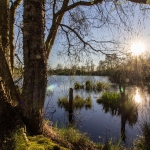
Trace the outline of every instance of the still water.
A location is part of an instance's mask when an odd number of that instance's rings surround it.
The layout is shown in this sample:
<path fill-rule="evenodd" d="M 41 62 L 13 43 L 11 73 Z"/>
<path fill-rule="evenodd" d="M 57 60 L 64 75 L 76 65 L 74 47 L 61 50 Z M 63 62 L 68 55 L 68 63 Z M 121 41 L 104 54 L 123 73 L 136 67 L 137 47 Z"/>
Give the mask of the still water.
<path fill-rule="evenodd" d="M 75 126 L 82 132 L 87 134 L 93 141 L 98 142 L 106 142 L 111 139 L 115 141 L 119 140 L 121 135 L 121 130 L 123 126 L 120 115 L 115 115 L 110 112 L 105 112 L 102 105 L 97 103 L 97 99 L 101 96 L 102 92 L 87 91 L 83 89 L 81 90 L 74 90 L 74 97 L 78 94 L 85 98 L 89 95 L 92 99 L 92 109 L 86 109 L 84 108 L 73 111 L 73 118 Z M 69 88 L 73 88 L 74 83 L 77 81 L 84 84 L 86 80 L 105 82 L 109 82 L 112 85 L 109 91 L 114 91 L 119 92 L 118 87 L 119 86 L 109 81 L 108 77 L 96 76 L 49 76 L 48 79 L 47 96 L 44 107 L 45 113 L 45 118 L 53 122 L 53 125 L 57 123 L 59 126 L 63 126 L 68 125 L 68 112 L 66 112 L 64 108 L 59 108 L 57 104 L 58 97 L 68 97 L 69 93 Z M 137 120 L 135 123 L 131 123 L 127 120 L 124 125 L 125 131 L 125 136 L 124 145 L 131 145 L 134 140 L 141 134 L 139 126 L 145 120 L 149 120 L 150 106 L 150 100 L 148 92 L 146 87 L 140 88 L 142 89 L 137 89 L 137 87 L 126 87 L 126 93 L 135 99 L 138 107 L 137 112 Z"/>

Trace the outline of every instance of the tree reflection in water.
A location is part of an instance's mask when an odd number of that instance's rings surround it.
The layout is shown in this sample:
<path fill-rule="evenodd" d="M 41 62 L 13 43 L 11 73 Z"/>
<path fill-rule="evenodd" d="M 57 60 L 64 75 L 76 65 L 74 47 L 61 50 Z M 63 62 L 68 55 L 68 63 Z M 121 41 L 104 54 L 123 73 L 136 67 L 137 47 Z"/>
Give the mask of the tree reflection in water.
<path fill-rule="evenodd" d="M 125 94 L 125 89 L 124 92 L 118 94 L 117 92 L 115 97 L 115 93 L 111 92 L 109 93 L 108 91 L 108 96 L 104 98 L 102 93 L 102 98 L 98 99 L 97 102 L 97 103 L 102 105 L 105 112 L 105 113 L 109 113 L 113 116 L 116 115 L 121 117 L 121 137 L 124 142 L 126 138 L 125 127 L 126 123 L 128 123 L 131 127 L 137 122 L 138 116 L 138 109 L 137 104 L 133 98 L 134 97 L 129 97 L 129 96 Z"/>
<path fill-rule="evenodd" d="M 67 97 L 58 98 L 58 103 L 57 101 L 58 107 L 62 108 L 66 109 L 65 110 L 68 114 L 69 125 L 72 125 L 70 126 L 74 125 L 75 121 L 74 116 L 74 110 L 78 110 L 79 109 L 81 110 L 83 108 L 87 109 L 91 109 L 92 107 L 92 100 L 90 96 L 85 99 L 79 95 L 76 95 L 74 99 L 73 96 L 73 90 L 74 89 L 70 88 L 69 95 L 69 101 Z"/>

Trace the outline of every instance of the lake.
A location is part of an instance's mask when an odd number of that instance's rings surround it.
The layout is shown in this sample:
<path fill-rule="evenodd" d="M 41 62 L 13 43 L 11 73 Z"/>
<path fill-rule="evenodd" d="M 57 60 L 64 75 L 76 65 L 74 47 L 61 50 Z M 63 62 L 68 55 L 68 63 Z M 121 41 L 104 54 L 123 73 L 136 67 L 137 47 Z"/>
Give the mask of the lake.
<path fill-rule="evenodd" d="M 101 96 L 102 92 L 88 91 L 83 89 L 79 90 L 74 90 L 73 93 L 74 97 L 78 94 L 85 98 L 88 96 L 90 96 L 92 100 L 92 108 L 88 109 L 84 108 L 75 110 L 73 112 L 73 121 L 75 125 L 81 132 L 85 133 L 95 142 L 101 142 L 105 143 L 112 138 L 114 142 L 120 139 L 122 127 L 124 126 L 125 130 L 125 135 L 124 144 L 127 146 L 131 146 L 132 142 L 141 134 L 139 126 L 142 122 L 142 121 L 150 119 L 148 114 L 150 113 L 150 97 L 146 87 L 142 89 L 138 89 L 138 97 L 141 100 L 137 102 L 138 107 L 137 112 L 137 122 L 131 123 L 127 120 L 123 126 L 122 120 L 122 116 L 113 114 L 111 112 L 104 110 L 104 107 L 100 104 L 97 103 L 97 99 Z M 68 125 L 69 121 L 68 116 L 68 112 L 64 108 L 60 108 L 57 103 L 59 97 L 68 97 L 69 93 L 69 88 L 73 88 L 76 81 L 84 84 L 86 80 L 105 82 L 108 82 L 113 85 L 111 86 L 110 91 L 115 91 L 119 92 L 118 86 L 110 82 L 108 77 L 98 76 L 49 76 L 48 79 L 47 95 L 44 108 L 45 112 L 45 118 L 53 122 L 53 125 L 57 123 L 59 127 Z M 126 93 L 135 98 L 137 87 L 131 86 L 126 88 Z"/>

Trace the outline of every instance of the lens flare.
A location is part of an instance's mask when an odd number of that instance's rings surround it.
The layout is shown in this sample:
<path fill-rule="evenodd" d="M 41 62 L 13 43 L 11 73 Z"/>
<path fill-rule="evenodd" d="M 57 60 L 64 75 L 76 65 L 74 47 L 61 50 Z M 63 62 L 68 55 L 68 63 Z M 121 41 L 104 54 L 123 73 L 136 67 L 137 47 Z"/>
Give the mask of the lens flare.
<path fill-rule="evenodd" d="M 55 84 L 53 84 L 47 87 L 47 91 L 53 91 L 57 85 Z"/>

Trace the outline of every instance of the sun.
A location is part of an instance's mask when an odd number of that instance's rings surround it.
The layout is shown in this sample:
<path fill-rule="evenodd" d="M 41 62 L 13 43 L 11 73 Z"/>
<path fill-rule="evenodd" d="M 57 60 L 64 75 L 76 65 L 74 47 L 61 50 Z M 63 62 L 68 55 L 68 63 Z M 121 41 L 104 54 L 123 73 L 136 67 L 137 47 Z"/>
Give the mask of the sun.
<path fill-rule="evenodd" d="M 134 53 L 132 54 L 137 56 L 140 55 L 143 51 L 144 53 L 145 48 L 144 44 L 139 42 L 137 43 L 135 43 L 131 45 L 131 52 Z"/>

